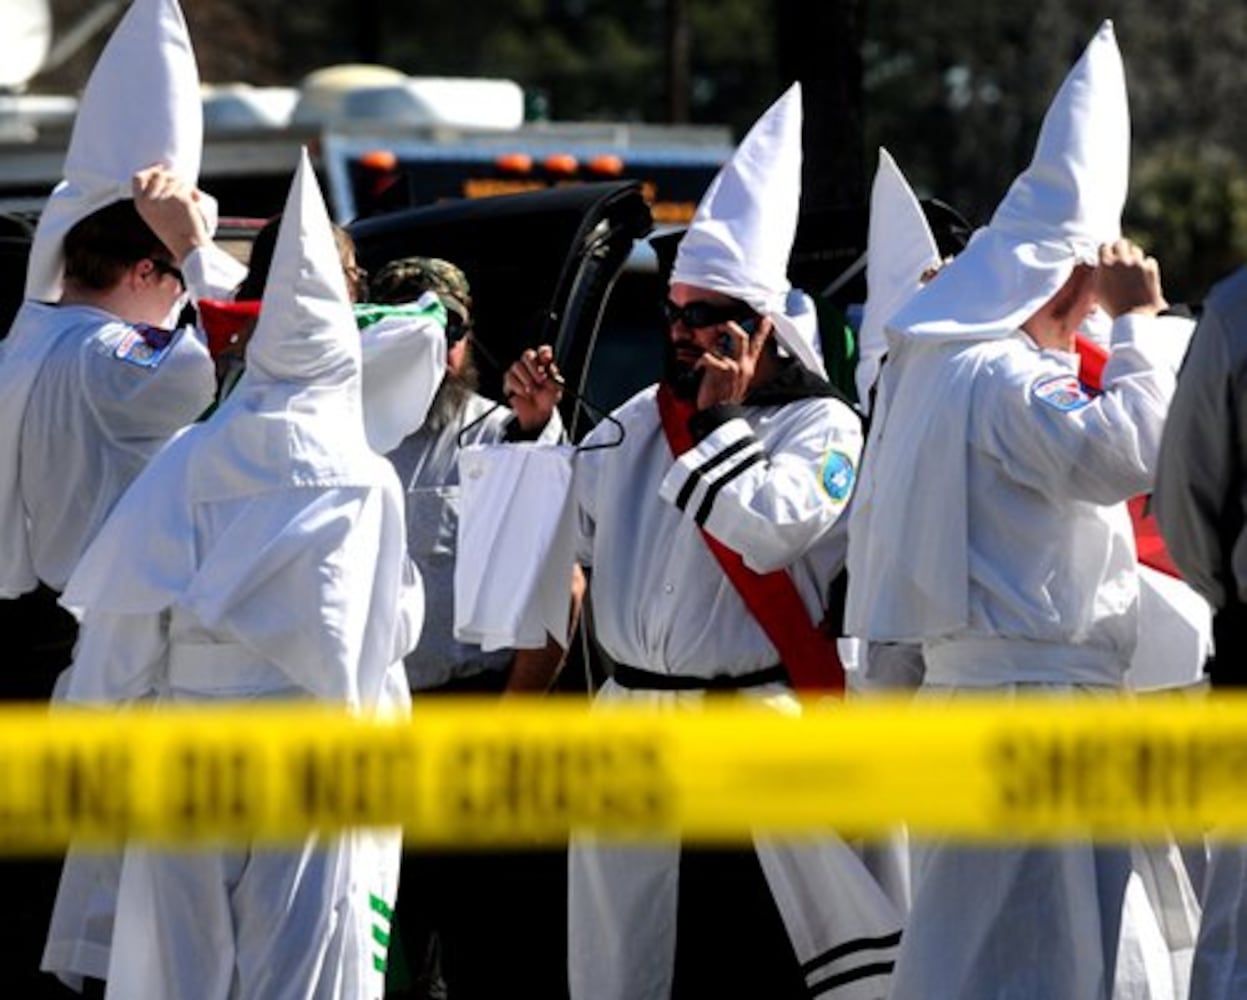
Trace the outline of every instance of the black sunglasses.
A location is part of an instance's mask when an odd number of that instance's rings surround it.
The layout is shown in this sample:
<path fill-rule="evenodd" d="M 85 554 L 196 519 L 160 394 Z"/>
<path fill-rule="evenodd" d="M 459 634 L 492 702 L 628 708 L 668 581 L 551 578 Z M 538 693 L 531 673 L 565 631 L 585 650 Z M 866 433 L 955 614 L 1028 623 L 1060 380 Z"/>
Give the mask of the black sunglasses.
<path fill-rule="evenodd" d="M 177 280 L 184 292 L 187 288 L 184 276 L 181 270 L 170 262 L 160 258 L 149 258 L 155 271 L 162 276 L 166 275 L 174 277 Z"/>
<path fill-rule="evenodd" d="M 692 301 L 681 306 L 668 299 L 663 304 L 663 310 L 668 325 L 673 326 L 682 322 L 685 327 L 691 330 L 724 325 L 729 322 L 738 322 L 756 320 L 757 314 L 744 303 L 721 304 L 704 301 Z"/>

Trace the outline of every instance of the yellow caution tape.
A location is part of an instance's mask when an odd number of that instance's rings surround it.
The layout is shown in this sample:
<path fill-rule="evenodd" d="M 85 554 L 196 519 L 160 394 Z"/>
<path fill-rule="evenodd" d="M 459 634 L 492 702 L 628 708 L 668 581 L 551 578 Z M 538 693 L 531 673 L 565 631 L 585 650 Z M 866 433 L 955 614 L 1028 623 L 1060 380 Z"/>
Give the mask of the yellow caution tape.
<path fill-rule="evenodd" d="M 799 718 L 733 699 L 711 699 L 704 711 L 674 707 L 658 714 L 620 706 L 588 712 L 579 701 L 422 702 L 410 723 L 362 723 L 321 708 L 187 707 L 113 712 L 19 707 L 0 711 L 0 852 L 47 851 L 76 840 L 100 843 L 130 838 L 164 842 L 298 839 L 314 828 L 403 825 L 410 842 L 462 845 L 557 844 L 573 830 L 629 839 L 680 836 L 715 842 L 741 841 L 757 831 L 803 836 L 831 830 L 870 836 L 906 822 L 915 834 L 988 839 L 1197 835 L 1211 828 L 1247 834 L 1247 699 L 1156 698 L 1137 703 L 1079 696 L 1011 702 L 966 698 L 944 703 L 866 701 L 812 708 Z"/>

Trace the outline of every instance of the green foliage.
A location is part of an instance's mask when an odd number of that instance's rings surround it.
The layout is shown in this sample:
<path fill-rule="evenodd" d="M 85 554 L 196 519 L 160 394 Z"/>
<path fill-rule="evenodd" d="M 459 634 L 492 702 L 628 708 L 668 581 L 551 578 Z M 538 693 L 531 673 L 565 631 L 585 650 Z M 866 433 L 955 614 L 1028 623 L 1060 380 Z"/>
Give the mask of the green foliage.
<path fill-rule="evenodd" d="M 1175 143 L 1161 148 L 1136 164 L 1133 193 L 1125 222 L 1126 232 L 1162 261 L 1162 275 L 1168 297 L 1175 302 L 1201 299 L 1213 283 L 1247 260 L 1247 178 L 1240 160 L 1224 148 L 1214 145 Z"/>
<path fill-rule="evenodd" d="M 868 151 L 885 144 L 920 192 L 945 198 L 977 223 L 985 222 L 1012 180 L 1029 162 L 1045 108 L 1062 78 L 1104 17 L 1113 17 L 1126 67 L 1131 105 L 1134 163 L 1127 219 L 1159 257 L 1172 298 L 1201 297 L 1210 282 L 1247 256 L 1247 227 L 1241 189 L 1247 150 L 1247 76 L 1241 69 L 1247 49 L 1247 5 L 1201 0 L 1039 0 L 1026 4 L 985 4 L 963 0 L 926 5 L 907 0 L 869 0 L 865 68 Z"/>

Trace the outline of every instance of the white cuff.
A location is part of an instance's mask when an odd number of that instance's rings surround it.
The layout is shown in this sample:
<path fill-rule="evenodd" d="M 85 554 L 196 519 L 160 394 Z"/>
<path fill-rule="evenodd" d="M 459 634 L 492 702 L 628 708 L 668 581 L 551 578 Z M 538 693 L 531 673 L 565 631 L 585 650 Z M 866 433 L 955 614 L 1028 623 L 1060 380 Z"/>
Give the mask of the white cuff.
<path fill-rule="evenodd" d="M 1153 316 L 1137 313 L 1125 313 L 1114 320 L 1111 338 L 1112 351 L 1122 347 L 1132 348 L 1158 368 L 1164 368 L 1176 374 L 1186 353 L 1195 325 L 1193 320 L 1178 316 Z"/>
<path fill-rule="evenodd" d="M 193 300 L 207 299 L 230 300 L 234 290 L 247 273 L 247 268 L 216 244 L 212 243 L 206 246 L 194 248 L 182 261 L 181 268 L 187 288 Z"/>

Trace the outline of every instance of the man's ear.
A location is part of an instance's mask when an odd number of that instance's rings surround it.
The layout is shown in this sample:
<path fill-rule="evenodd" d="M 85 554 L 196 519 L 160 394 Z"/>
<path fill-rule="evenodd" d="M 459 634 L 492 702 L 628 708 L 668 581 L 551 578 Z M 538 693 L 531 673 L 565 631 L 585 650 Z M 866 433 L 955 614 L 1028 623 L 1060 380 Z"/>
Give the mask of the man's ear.
<path fill-rule="evenodd" d="M 142 258 L 129 266 L 127 273 L 132 280 L 132 284 L 136 286 L 152 277 L 155 270 L 155 266 L 149 258 Z"/>

